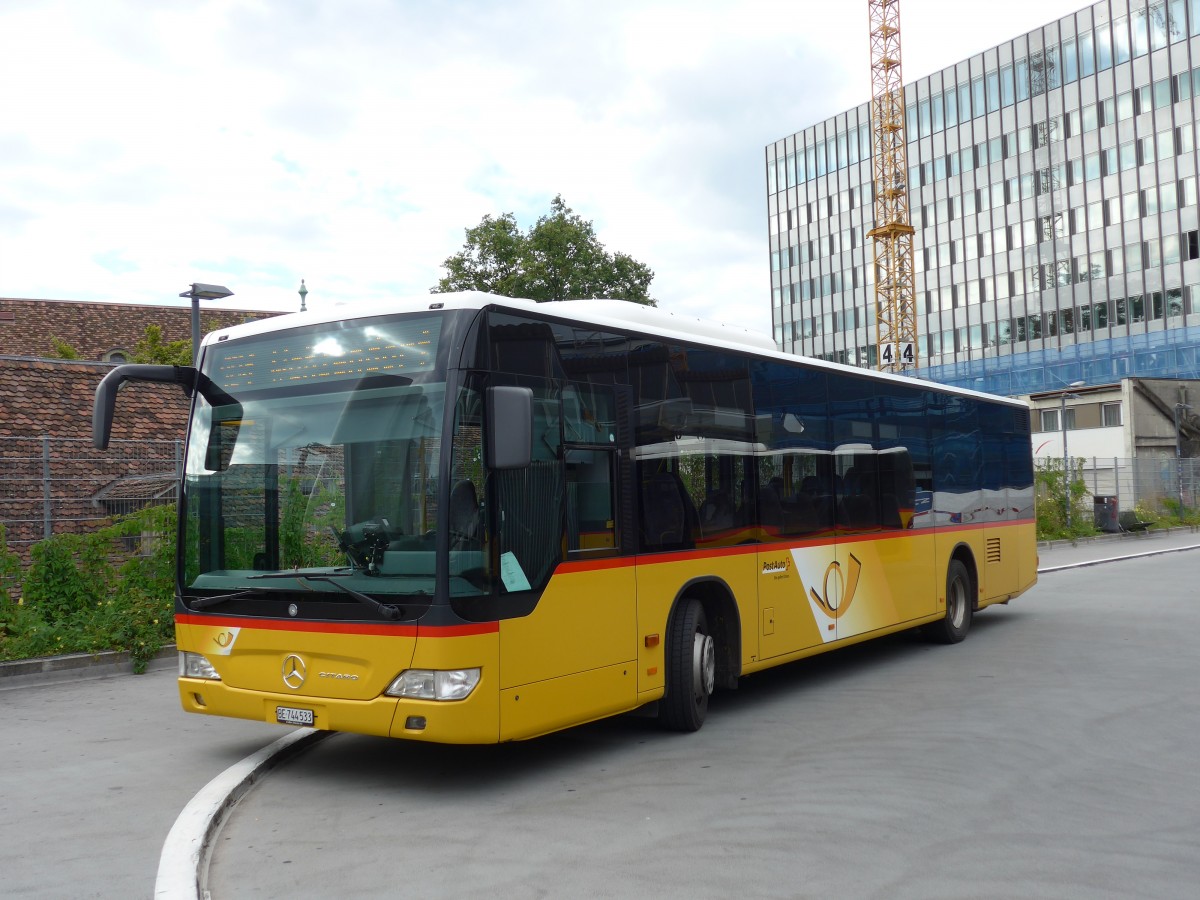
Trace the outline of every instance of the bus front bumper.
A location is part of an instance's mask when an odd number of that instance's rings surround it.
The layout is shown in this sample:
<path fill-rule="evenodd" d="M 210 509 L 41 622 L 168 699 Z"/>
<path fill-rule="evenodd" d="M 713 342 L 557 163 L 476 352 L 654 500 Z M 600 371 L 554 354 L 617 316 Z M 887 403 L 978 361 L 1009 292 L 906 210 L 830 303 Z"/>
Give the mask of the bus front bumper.
<path fill-rule="evenodd" d="M 180 677 L 178 681 L 182 708 L 187 712 L 289 725 L 310 725 L 318 730 L 340 731 L 440 743 L 463 744 L 492 744 L 499 740 L 499 714 L 498 697 L 485 678 L 465 700 L 444 702 L 381 696 L 367 700 L 355 700 L 242 690 L 214 680 Z"/>

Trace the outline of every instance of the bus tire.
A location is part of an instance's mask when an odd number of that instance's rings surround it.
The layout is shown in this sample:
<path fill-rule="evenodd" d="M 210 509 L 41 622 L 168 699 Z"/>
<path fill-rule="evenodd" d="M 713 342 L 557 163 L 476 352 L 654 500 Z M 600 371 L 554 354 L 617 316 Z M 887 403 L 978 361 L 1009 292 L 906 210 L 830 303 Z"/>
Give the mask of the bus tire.
<path fill-rule="evenodd" d="M 659 705 L 659 721 L 666 729 L 693 733 L 701 727 L 706 717 L 709 698 L 714 689 L 716 673 L 716 649 L 714 639 L 708 628 L 707 618 L 701 601 L 688 597 L 673 618 L 668 636 L 665 665 L 666 692 Z"/>
<path fill-rule="evenodd" d="M 939 621 L 925 627 L 925 634 L 929 639 L 938 643 L 949 644 L 961 642 L 966 636 L 971 624 L 973 611 L 972 592 L 972 579 L 966 566 L 959 560 L 955 559 L 950 562 L 947 575 L 945 616 Z"/>

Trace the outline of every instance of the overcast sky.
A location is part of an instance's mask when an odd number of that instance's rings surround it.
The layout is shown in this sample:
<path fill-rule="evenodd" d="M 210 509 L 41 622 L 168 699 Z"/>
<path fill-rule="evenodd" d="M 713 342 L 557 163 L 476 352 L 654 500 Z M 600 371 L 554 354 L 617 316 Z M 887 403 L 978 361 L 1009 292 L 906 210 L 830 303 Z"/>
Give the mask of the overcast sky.
<path fill-rule="evenodd" d="M 627 252 L 655 270 L 651 293 L 665 309 L 770 330 L 763 149 L 766 144 L 870 98 L 866 0 L 591 0 L 436 1 L 430 0 L 5 0 L 0 3 L 0 297 L 170 303 L 195 280 L 227 285 L 239 306 L 294 310 L 301 277 L 307 281 L 309 306 L 426 293 L 481 216 L 512 211 L 523 229 L 532 224 L 557 192 L 594 226 L 608 250 Z M 901 0 L 906 83 L 1083 6 L 1082 0 L 964 4 L 940 0 Z"/>

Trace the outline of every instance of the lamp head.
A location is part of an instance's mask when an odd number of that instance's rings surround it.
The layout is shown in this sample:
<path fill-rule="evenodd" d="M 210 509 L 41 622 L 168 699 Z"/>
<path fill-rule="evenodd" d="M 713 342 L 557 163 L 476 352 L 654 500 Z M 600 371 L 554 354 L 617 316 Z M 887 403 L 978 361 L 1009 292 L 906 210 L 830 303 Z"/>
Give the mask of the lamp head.
<path fill-rule="evenodd" d="M 207 299 L 212 300 L 223 299 L 233 295 L 232 291 L 225 287 L 220 285 L 201 283 L 193 283 L 190 290 L 179 295 L 181 297 L 195 299 Z"/>

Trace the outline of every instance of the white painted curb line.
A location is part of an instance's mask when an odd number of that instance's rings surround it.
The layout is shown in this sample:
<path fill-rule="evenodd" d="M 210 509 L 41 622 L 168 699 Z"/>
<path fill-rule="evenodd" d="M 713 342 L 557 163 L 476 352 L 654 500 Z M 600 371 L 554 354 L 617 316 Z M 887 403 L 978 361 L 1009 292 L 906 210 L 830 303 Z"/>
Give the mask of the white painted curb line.
<path fill-rule="evenodd" d="M 1037 569 L 1039 575 L 1078 568 L 1155 556 L 1171 553 L 1200 549 L 1200 544 L 1180 547 L 1159 549 L 1136 554 L 1091 560 L 1055 566 L 1045 567 Z"/>
<path fill-rule="evenodd" d="M 208 897 L 207 874 L 212 843 L 228 814 L 245 793 L 264 775 L 276 765 L 332 733 L 309 728 L 299 728 L 235 764 L 210 781 L 185 807 L 170 830 L 161 852 L 154 897 L 172 900 L 203 900 Z"/>

